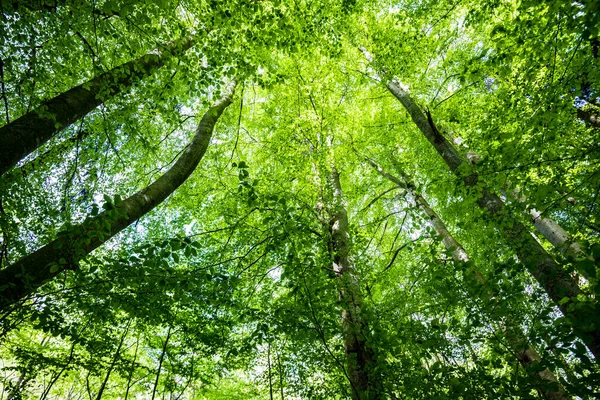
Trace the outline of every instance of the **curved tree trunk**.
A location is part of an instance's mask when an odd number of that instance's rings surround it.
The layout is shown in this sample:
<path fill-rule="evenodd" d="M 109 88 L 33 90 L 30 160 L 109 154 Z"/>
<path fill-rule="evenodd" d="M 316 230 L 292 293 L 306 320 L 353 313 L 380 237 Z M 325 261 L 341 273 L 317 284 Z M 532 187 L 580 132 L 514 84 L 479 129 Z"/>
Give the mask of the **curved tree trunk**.
<path fill-rule="evenodd" d="M 403 189 L 409 192 L 417 204 L 429 218 L 429 223 L 440 237 L 445 248 L 452 254 L 453 260 L 457 263 L 467 263 L 471 260 L 464 248 L 448 230 L 444 223 L 430 206 L 426 199 L 419 194 L 407 175 L 394 163 L 398 172 L 402 177 L 401 179 L 387 172 L 380 166 L 370 159 L 365 160 L 382 176 Z M 525 335 L 517 324 L 510 320 L 506 322 L 510 329 L 504 331 L 504 335 L 514 351 L 517 358 L 526 370 L 530 370 L 533 363 L 538 363 L 542 361 L 538 353 L 528 342 Z M 538 372 L 536 378 L 539 384 L 539 389 L 545 399 L 556 400 L 564 400 L 572 398 L 567 395 L 555 376 L 550 370 L 545 369 Z M 479 284 L 478 287 L 468 287 L 472 295 L 480 297 L 491 311 L 497 306 L 496 295 L 487 285 L 487 280 L 474 263 L 468 270 Z M 553 388 L 558 385 L 558 390 Z"/>
<path fill-rule="evenodd" d="M 155 50 L 143 56 L 112 69 L 43 103 L 35 109 L 4 126 L 0 127 L 0 175 L 5 173 L 23 158 L 32 152 L 66 127 L 90 112 L 105 101 L 133 85 L 135 81 L 147 76 L 162 66 L 171 55 L 180 53 L 191 47 L 193 43 L 192 39 L 186 38 L 175 42 L 161 50 Z"/>
<path fill-rule="evenodd" d="M 581 291 L 576 281 L 554 260 L 528 231 L 526 227 L 506 208 L 504 203 L 497 195 L 482 188 L 479 193 L 478 206 L 488 211 L 488 215 L 493 219 L 508 239 L 518 258 L 535 278 L 551 299 L 561 310 L 570 322 L 576 334 L 587 346 L 596 357 L 600 357 L 600 326 L 593 323 L 595 311 L 579 308 L 575 300 L 577 296 Z M 429 113 L 425 114 L 411 97 L 397 82 L 389 81 L 385 83 L 389 90 L 402 104 L 409 114 L 413 121 L 447 164 L 452 172 L 461 177 L 466 186 L 475 187 L 478 181 L 478 176 L 447 139 L 438 131 Z"/>
<path fill-rule="evenodd" d="M 333 269 L 340 282 L 339 294 L 342 305 L 342 324 L 344 348 L 348 367 L 348 376 L 353 389 L 352 399 L 368 400 L 381 398 L 380 388 L 374 375 L 375 362 L 372 357 L 372 352 L 365 341 L 366 323 L 361 316 L 361 308 L 362 296 L 355 268 L 350 259 L 350 238 L 348 230 L 348 218 L 343 199 L 343 194 L 337 170 L 333 167 L 329 176 L 333 194 L 333 203 L 331 209 L 333 215 L 330 222 L 331 244 L 331 249 L 333 257 Z"/>
<path fill-rule="evenodd" d="M 202 158 L 208 146 L 216 122 L 227 106 L 232 103 L 233 87 L 227 94 L 206 111 L 199 124 L 195 136 L 172 167 L 163 175 L 151 184 L 108 210 L 79 224 L 40 249 L 0 271 L 0 309 L 23 298 L 64 270 L 77 268 L 77 263 L 95 249 L 158 205 L 179 187 L 192 173 Z"/>

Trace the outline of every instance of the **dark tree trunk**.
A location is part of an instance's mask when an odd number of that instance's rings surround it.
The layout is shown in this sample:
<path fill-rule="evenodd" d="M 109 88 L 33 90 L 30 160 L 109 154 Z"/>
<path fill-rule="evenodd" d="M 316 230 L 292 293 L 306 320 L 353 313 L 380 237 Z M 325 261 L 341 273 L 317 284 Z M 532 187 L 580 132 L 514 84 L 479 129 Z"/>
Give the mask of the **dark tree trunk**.
<path fill-rule="evenodd" d="M 179 187 L 192 173 L 202 158 L 209 144 L 215 124 L 224 110 L 232 101 L 233 89 L 207 110 L 199 124 L 195 136 L 172 167 L 163 175 L 147 187 L 134 194 L 109 210 L 87 220 L 31 254 L 0 271 L 0 310 L 28 295 L 64 270 L 77 268 L 78 261 L 85 257 L 92 251 L 158 205 Z"/>
<path fill-rule="evenodd" d="M 93 79 L 71 89 L 43 103 L 38 107 L 15 120 L 0 128 L 0 175 L 5 173 L 22 159 L 46 142 L 63 129 L 88 113 L 107 100 L 133 85 L 136 81 L 149 75 L 162 66 L 171 55 L 180 53 L 188 49 L 194 43 L 189 38 L 174 42 L 160 51 L 156 50 L 134 60 L 117 67 Z"/>

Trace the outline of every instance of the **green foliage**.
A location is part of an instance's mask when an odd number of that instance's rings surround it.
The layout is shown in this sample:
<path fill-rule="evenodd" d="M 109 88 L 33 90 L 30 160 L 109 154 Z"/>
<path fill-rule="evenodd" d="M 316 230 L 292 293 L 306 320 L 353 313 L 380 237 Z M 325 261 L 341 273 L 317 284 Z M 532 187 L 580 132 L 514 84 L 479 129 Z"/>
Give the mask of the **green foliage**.
<path fill-rule="evenodd" d="M 350 255 L 360 292 L 361 333 L 376 362 L 371 375 L 380 381 L 384 398 L 429 399 L 497 399 L 536 398 L 559 385 L 540 378 L 540 371 L 551 370 L 568 394 L 584 399 L 598 398 L 600 378 L 597 362 L 575 334 L 590 334 L 598 325 L 600 238 L 600 129 L 594 123 L 599 105 L 597 2 L 435 1 L 222 1 L 142 2 L 126 0 L 66 1 L 39 10 L 27 2 L 0 15 L 1 117 L 8 124 L 48 98 L 179 38 L 193 38 L 193 47 L 116 97 L 102 91 L 105 103 L 69 127 L 0 178 L 0 268 L 4 268 L 59 236 L 69 239 L 59 263 L 48 267 L 57 277 L 0 315 L 0 387 L 14 398 L 95 397 L 110 370 L 103 398 L 149 398 L 156 385 L 156 398 L 184 399 L 351 398 L 341 316 L 346 282 L 334 268 L 331 227 L 336 206 L 327 174 L 333 164 L 339 172 L 349 221 Z M 218 123 L 205 156 L 192 176 L 175 193 L 91 254 L 83 250 L 93 236 L 109 237 L 110 222 L 125 216 L 121 201 L 156 179 L 184 152 L 206 105 L 219 97 L 221 84 L 233 77 L 238 81 L 237 97 Z M 507 207 L 538 239 L 567 272 L 578 277 L 583 293 L 560 301 L 587 318 L 573 330 L 569 314 L 563 316 L 517 258 L 498 223 L 476 205 L 483 188 L 506 198 Z M 401 82 L 465 159 L 476 153 L 480 160 L 459 167 L 480 176 L 470 188 L 453 175 L 398 102 L 374 76 L 383 72 Z M 393 156 L 472 259 L 457 263 L 411 195 L 382 178 L 364 160 L 367 156 L 391 172 Z M 533 207 L 560 224 L 585 251 L 572 257 L 536 233 L 527 211 Z M 525 369 L 506 331 L 518 327 L 541 356 Z M 106 217 L 92 226 L 73 228 L 103 213 Z M 364 47 L 374 56 L 370 64 L 357 48 Z M 485 284 L 476 278 L 475 267 L 485 278 Z"/>

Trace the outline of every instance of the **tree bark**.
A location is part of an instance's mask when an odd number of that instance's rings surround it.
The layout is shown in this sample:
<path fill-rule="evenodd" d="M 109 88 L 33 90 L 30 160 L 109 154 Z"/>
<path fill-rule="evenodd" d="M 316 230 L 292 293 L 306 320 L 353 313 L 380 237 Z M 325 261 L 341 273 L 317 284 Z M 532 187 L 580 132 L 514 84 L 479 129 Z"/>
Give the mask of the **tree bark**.
<path fill-rule="evenodd" d="M 539 211 L 534 208 L 529 208 L 528 212 L 532 222 L 537 229 L 560 253 L 575 258 L 573 259 L 590 257 L 584 250 L 580 243 L 576 242 L 568 232 L 552 219 L 543 216 Z"/>
<path fill-rule="evenodd" d="M 149 75 L 164 65 L 171 55 L 180 54 L 192 46 L 193 42 L 189 37 L 174 42 L 161 50 L 155 50 L 143 56 L 112 69 L 43 103 L 35 109 L 0 128 L 0 176 L 15 165 L 23 158 L 45 143 L 67 126 L 78 120 L 104 102 L 133 85 L 136 81 Z"/>
<path fill-rule="evenodd" d="M 444 246 L 451 254 L 455 263 L 467 263 L 471 260 L 461 243 L 457 241 L 449 231 L 444 223 L 430 206 L 426 199 L 419 194 L 414 185 L 398 164 L 394 162 L 397 172 L 402 176 L 402 180 L 389 173 L 373 161 L 367 158 L 367 162 L 383 177 L 410 193 L 416 203 L 429 218 L 429 223 L 441 238 Z M 531 367 L 534 362 L 540 363 L 542 359 L 537 352 L 528 342 L 525 335 L 517 324 L 509 320 L 507 324 L 511 330 L 505 330 L 504 334 L 518 360 L 522 364 L 526 371 L 530 371 Z M 565 393 L 564 389 L 555 376 L 548 368 L 538 372 L 537 377 L 540 391 L 547 400 L 564 400 L 572 398 Z M 469 271 L 478 283 L 478 287 L 467 286 L 472 295 L 480 297 L 491 313 L 497 306 L 496 295 L 487 285 L 487 280 L 476 265 L 471 261 Z M 548 385 L 557 386 L 558 390 L 548 389 Z"/>
<path fill-rule="evenodd" d="M 350 259 L 350 236 L 348 230 L 348 218 L 344 203 L 342 190 L 338 172 L 333 166 L 329 178 L 333 194 L 333 203 L 331 207 L 332 215 L 330 225 L 331 243 L 330 247 L 333 255 L 333 269 L 340 284 L 339 295 L 342 305 L 342 326 L 344 346 L 348 369 L 348 376 L 353 389 L 353 399 L 365 400 L 383 398 L 374 372 L 375 363 L 372 356 L 372 352 L 367 344 L 365 335 L 366 329 L 366 323 L 361 316 L 361 308 L 362 296 L 356 270 Z"/>
<path fill-rule="evenodd" d="M 504 202 L 496 195 L 483 188 L 479 190 L 477 203 L 479 207 L 488 211 L 488 215 L 493 219 L 508 239 L 517 256 L 527 269 L 535 278 L 551 299 L 561 310 L 577 335 L 587 346 L 596 358 L 600 357 L 600 326 L 594 323 L 595 311 L 581 307 L 574 301 L 581 291 L 577 283 L 545 250 L 528 231 L 526 227 L 506 208 Z M 389 90 L 402 104 L 408 112 L 413 121 L 447 164 L 452 172 L 459 176 L 468 187 L 475 187 L 478 181 L 478 176 L 447 139 L 438 131 L 429 113 L 425 114 L 411 97 L 397 82 L 389 81 L 385 83 Z"/>
<path fill-rule="evenodd" d="M 77 268 L 77 262 L 112 237 L 158 205 L 179 187 L 192 173 L 202 158 L 209 144 L 216 122 L 225 109 L 232 101 L 234 90 L 233 86 L 225 95 L 206 111 L 200 122 L 192 140 L 172 167 L 163 175 L 151 184 L 118 204 L 94 217 L 90 217 L 61 236 L 29 255 L 0 271 L 0 310 L 28 295 L 64 270 Z"/>

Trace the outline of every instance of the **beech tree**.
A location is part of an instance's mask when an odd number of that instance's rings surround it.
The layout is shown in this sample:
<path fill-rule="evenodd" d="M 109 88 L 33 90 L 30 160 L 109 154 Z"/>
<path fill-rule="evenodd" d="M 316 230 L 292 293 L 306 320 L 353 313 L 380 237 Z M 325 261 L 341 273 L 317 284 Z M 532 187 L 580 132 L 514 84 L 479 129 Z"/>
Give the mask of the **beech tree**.
<path fill-rule="evenodd" d="M 75 1 L 2 1 L 0 9 L 0 373 L 0 398 L 304 399 L 595 399 L 600 385 L 598 295 L 600 156 L 597 2 L 471 1 L 254 1 L 186 0 L 176 3 L 121 0 Z"/>

